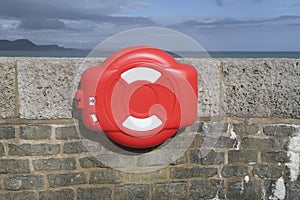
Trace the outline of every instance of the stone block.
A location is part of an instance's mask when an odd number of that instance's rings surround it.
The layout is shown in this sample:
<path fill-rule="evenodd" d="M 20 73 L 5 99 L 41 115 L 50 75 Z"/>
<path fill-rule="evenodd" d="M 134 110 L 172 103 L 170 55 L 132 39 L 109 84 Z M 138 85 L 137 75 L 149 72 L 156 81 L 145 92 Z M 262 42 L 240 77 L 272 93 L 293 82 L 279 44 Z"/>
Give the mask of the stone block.
<path fill-rule="evenodd" d="M 261 188 L 261 184 L 260 181 L 255 180 L 251 180 L 247 182 L 244 180 L 236 182 L 229 182 L 227 193 L 226 197 L 229 199 L 240 200 L 245 200 L 245 199 L 249 200 L 260 199 L 264 199 L 263 193 Z"/>
<path fill-rule="evenodd" d="M 252 149 L 269 150 L 276 150 L 280 149 L 280 140 L 276 139 L 268 139 L 250 138 L 243 138 L 242 141 L 242 146 L 246 149 Z"/>
<path fill-rule="evenodd" d="M 2 57 L 1 59 L 0 57 L 0 118 L 11 118 L 15 116 L 16 104 L 16 95 L 17 91 L 16 80 L 16 60 L 13 58 Z"/>
<path fill-rule="evenodd" d="M 22 159 L 0 159 L 0 174 L 21 174 L 30 173 L 29 162 L 28 160 Z"/>
<path fill-rule="evenodd" d="M 258 133 L 259 131 L 259 126 L 256 124 L 247 124 L 241 123 L 243 124 L 234 124 L 233 127 L 234 132 L 238 135 L 254 135 Z"/>
<path fill-rule="evenodd" d="M 122 172 L 111 169 L 104 169 L 102 170 L 92 171 L 90 177 L 90 184 L 110 184 L 121 183 L 123 178 L 123 174 Z"/>
<path fill-rule="evenodd" d="M 88 152 L 87 148 L 84 145 L 81 141 L 77 141 L 75 142 L 71 142 L 65 143 L 63 147 L 64 151 L 64 154 L 77 154 L 85 152 Z"/>
<path fill-rule="evenodd" d="M 20 118 L 29 119 L 55 119 L 72 118 L 72 107 L 74 95 L 80 80 L 80 77 L 83 70 L 91 66 L 99 65 L 104 59 L 89 59 L 85 60 L 80 58 L 20 58 L 18 61 L 18 77 L 19 99 Z"/>
<path fill-rule="evenodd" d="M 225 89 L 225 111 L 228 116 L 245 117 L 277 117 L 300 118 L 299 104 L 300 78 L 299 80 L 300 68 L 296 63 L 300 60 L 290 59 L 275 59 L 224 59 L 222 65 L 222 72 Z"/>
<path fill-rule="evenodd" d="M 81 158 L 79 159 L 80 165 L 83 168 L 107 168 L 107 166 L 101 162 L 101 161 L 94 157 L 84 157 L 86 158 Z"/>
<path fill-rule="evenodd" d="M 190 157 L 191 163 L 201 164 L 206 165 L 223 164 L 225 159 L 224 157 L 224 153 L 222 152 L 218 152 L 211 150 L 212 151 L 207 150 L 203 151 L 195 150 L 191 150 L 190 153 Z M 205 154 L 205 156 L 202 156 L 202 154 Z"/>
<path fill-rule="evenodd" d="M 0 194 L 0 199 L 3 200 L 36 200 L 36 194 L 33 192 L 29 191 L 26 191 L 22 192 L 10 192 L 2 194 Z"/>
<path fill-rule="evenodd" d="M 8 154 L 14 156 L 40 156 L 55 155 L 59 153 L 60 151 L 60 145 L 58 144 L 48 144 L 43 143 L 39 144 L 20 144 L 22 145 L 14 144 L 8 144 Z"/>
<path fill-rule="evenodd" d="M 190 195 L 189 199 L 191 200 L 206 199 L 210 199 L 217 198 L 215 199 L 222 198 L 220 199 L 224 198 L 224 187 L 223 183 L 219 180 L 211 179 L 207 180 L 192 180 L 190 186 Z"/>
<path fill-rule="evenodd" d="M 127 173 L 125 177 L 125 182 L 143 183 L 146 182 L 155 182 L 164 181 L 168 179 L 168 170 L 165 168 L 158 170 L 149 172 L 141 173 Z"/>
<path fill-rule="evenodd" d="M 110 188 L 104 187 L 100 187 L 102 188 L 78 188 L 77 191 L 77 199 L 80 200 L 92 200 L 96 199 L 107 200 L 111 200 L 112 198 L 111 199 L 112 192 Z"/>
<path fill-rule="evenodd" d="M 170 178 L 174 179 L 178 179 L 197 178 L 209 178 L 217 175 L 217 168 L 213 168 L 197 167 L 188 168 L 186 167 L 173 167 L 171 168 L 170 169 Z"/>
<path fill-rule="evenodd" d="M 76 168 L 76 162 L 75 158 L 48 158 L 50 159 L 33 160 L 32 162 L 34 169 L 38 171 L 45 170 L 49 171 L 56 170 L 75 170 Z"/>
<path fill-rule="evenodd" d="M 278 166 L 266 165 L 257 165 L 259 166 L 254 166 L 252 172 L 254 176 L 262 178 L 278 178 L 282 176 L 283 175 L 283 171 L 282 167 Z"/>
<path fill-rule="evenodd" d="M 174 183 L 165 183 L 153 184 L 152 187 L 152 198 L 155 199 L 167 200 L 172 199 L 184 200 L 187 199 L 187 183 L 185 182 L 178 182 Z"/>
<path fill-rule="evenodd" d="M 82 172 L 77 173 L 59 174 L 49 174 L 48 176 L 48 180 L 49 186 L 54 188 L 57 187 L 68 186 L 85 184 L 87 183 L 87 179 L 86 175 Z"/>
<path fill-rule="evenodd" d="M 273 136 L 282 137 L 286 137 L 293 136 L 291 135 L 297 131 L 298 130 L 294 127 L 289 125 L 268 125 L 264 127 L 263 130 L 266 135 Z"/>
<path fill-rule="evenodd" d="M 20 137 L 21 139 L 30 140 L 43 140 L 50 139 L 51 135 L 51 126 L 45 125 L 22 125 L 24 126 L 20 126 Z"/>
<path fill-rule="evenodd" d="M 247 166 L 224 166 L 222 169 L 221 174 L 223 178 L 234 177 L 243 177 L 247 175 L 248 175 L 248 171 Z"/>
<path fill-rule="evenodd" d="M 73 200 L 75 199 L 75 195 L 74 190 L 70 189 L 64 189 L 60 190 L 56 190 L 40 191 L 39 194 L 39 200 Z"/>
<path fill-rule="evenodd" d="M 285 163 L 289 160 L 286 152 L 280 151 L 276 151 L 274 152 L 261 152 L 261 160 L 262 162 L 271 163 Z"/>
<path fill-rule="evenodd" d="M 228 152 L 228 163 L 232 163 L 239 162 L 246 163 L 257 162 L 258 152 L 254 150 L 231 150 L 229 151 Z"/>
<path fill-rule="evenodd" d="M 69 140 L 78 139 L 80 138 L 75 126 L 73 124 L 72 126 L 68 126 L 58 127 L 55 129 L 55 136 L 57 140 Z"/>
<path fill-rule="evenodd" d="M 128 184 L 130 185 L 116 186 L 115 189 L 114 194 L 115 192 L 114 199 L 117 200 L 126 200 L 130 199 L 139 200 L 147 200 L 149 199 L 150 191 L 149 193 L 150 188 L 149 185 L 143 184 Z"/>
<path fill-rule="evenodd" d="M 15 134 L 15 127 L 11 126 L 2 126 L 1 124 L 0 129 L 0 140 L 13 139 L 16 137 Z"/>
<path fill-rule="evenodd" d="M 21 190 L 36 190 L 43 189 L 44 187 L 44 177 L 40 175 L 28 175 L 24 176 L 14 176 L 4 177 L 0 177 L 0 188 L 6 190 L 10 190 L 14 191 Z"/>

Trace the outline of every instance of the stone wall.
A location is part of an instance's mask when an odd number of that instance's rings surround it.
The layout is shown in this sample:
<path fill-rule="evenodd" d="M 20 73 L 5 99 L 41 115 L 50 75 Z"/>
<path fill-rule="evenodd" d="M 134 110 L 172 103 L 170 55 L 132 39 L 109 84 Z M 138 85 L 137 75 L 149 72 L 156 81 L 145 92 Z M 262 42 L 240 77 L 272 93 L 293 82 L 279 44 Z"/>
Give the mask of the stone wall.
<path fill-rule="evenodd" d="M 141 173 L 135 173 L 114 169 L 101 162 L 92 155 L 104 150 L 100 144 L 87 149 L 77 128 L 78 122 L 73 116 L 73 98 L 82 71 L 88 67 L 101 63 L 104 59 L 54 58 L 0 58 L 0 199 L 21 199 L 25 200 L 46 199 L 154 199 L 299 199 L 300 181 L 300 60 L 294 59 L 183 59 L 179 61 L 194 65 L 199 71 L 199 120 L 190 129 L 194 136 L 192 144 L 178 160 L 158 170 Z M 160 165 L 161 160 L 158 156 L 151 165 Z M 174 151 L 180 148 L 180 144 L 172 146 Z"/>

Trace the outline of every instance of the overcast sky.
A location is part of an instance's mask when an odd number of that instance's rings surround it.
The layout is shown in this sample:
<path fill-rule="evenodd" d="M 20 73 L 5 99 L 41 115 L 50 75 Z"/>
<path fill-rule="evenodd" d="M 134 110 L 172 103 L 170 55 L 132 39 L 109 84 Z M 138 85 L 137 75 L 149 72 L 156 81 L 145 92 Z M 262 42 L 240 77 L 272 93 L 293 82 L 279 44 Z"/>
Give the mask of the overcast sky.
<path fill-rule="evenodd" d="M 300 51 L 300 0 L 180 0 L 164 0 L 158 1 L 152 0 L 0 0 L 0 39 L 7 39 L 11 40 L 23 38 L 29 39 L 38 44 L 57 44 L 64 47 L 83 48 L 93 48 L 99 43 L 108 37 L 121 31 L 142 27 L 159 27 L 170 28 L 186 34 L 198 41 L 206 49 L 212 51 Z"/>

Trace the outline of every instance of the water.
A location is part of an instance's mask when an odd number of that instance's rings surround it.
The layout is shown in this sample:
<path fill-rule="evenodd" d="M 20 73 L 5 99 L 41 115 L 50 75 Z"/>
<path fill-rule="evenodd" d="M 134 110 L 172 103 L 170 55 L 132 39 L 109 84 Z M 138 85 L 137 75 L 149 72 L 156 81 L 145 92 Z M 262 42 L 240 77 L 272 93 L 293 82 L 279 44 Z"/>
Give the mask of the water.
<path fill-rule="evenodd" d="M 86 57 L 90 52 L 90 50 L 61 50 L 59 51 L 0 51 L 0 57 L 55 57 Z M 215 58 L 300 58 L 300 52 L 209 52 L 210 57 Z M 194 52 L 176 52 L 179 56 L 184 57 L 195 57 L 193 58 L 202 57 L 207 57 L 204 53 Z M 109 55 L 114 52 L 103 52 L 99 54 L 99 57 L 105 57 L 109 56 Z"/>

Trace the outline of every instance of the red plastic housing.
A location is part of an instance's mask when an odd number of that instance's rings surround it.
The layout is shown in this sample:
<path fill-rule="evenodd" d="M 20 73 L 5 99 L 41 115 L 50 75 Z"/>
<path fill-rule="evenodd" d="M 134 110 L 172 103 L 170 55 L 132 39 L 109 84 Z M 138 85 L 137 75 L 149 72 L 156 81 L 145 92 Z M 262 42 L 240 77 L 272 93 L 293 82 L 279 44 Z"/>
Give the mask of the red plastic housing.
<path fill-rule="evenodd" d="M 82 110 L 82 119 L 85 126 L 94 131 L 102 131 L 112 140 L 125 146 L 136 148 L 145 148 L 159 145 L 175 134 L 179 128 L 185 127 L 194 123 L 197 118 L 198 88 L 197 71 L 191 66 L 179 63 L 171 56 L 167 53 L 159 49 L 145 46 L 135 46 L 120 50 L 109 57 L 99 66 L 89 68 L 82 74 L 80 88 L 76 93 L 77 104 L 77 108 Z"/>

